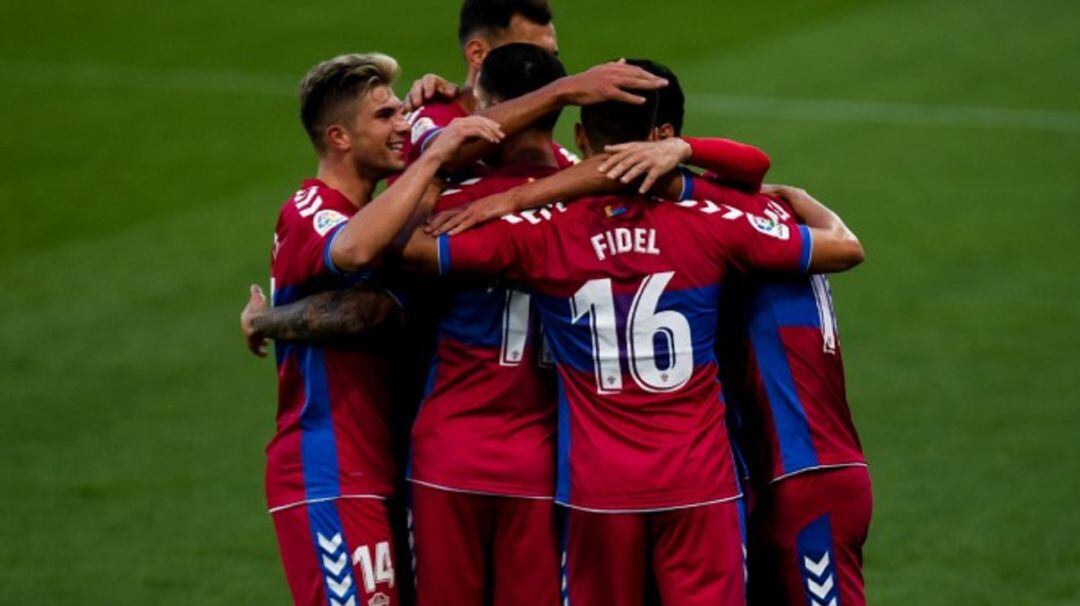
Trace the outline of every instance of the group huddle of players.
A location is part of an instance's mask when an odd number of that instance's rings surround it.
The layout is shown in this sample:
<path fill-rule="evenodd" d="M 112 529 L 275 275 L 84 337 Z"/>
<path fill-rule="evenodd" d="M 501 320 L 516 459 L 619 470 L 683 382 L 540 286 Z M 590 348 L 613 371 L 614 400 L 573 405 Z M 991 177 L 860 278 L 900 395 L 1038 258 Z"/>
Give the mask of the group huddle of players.
<path fill-rule="evenodd" d="M 763 185 L 770 159 L 757 148 L 725 139 L 682 137 L 683 93 L 673 72 L 649 60 L 617 61 L 569 77 L 560 63 L 550 9 L 544 0 L 464 0 L 459 34 L 469 73 L 462 88 L 426 75 L 401 102 L 391 89 L 399 68 L 393 58 L 378 53 L 341 55 L 313 67 L 300 85 L 301 120 L 319 157 L 319 170 L 282 206 L 273 242 L 271 304 L 255 286 L 240 321 L 250 349 L 262 355 L 267 338 L 275 341 L 279 396 L 276 434 L 267 448 L 266 493 L 294 602 L 338 606 L 425 606 L 864 605 L 861 557 L 871 515 L 871 482 L 846 401 L 840 346 L 826 273 L 848 270 L 863 261 L 862 247 L 840 218 L 799 188 Z M 582 162 L 551 138 L 562 107 L 582 106 L 575 136 Z"/>

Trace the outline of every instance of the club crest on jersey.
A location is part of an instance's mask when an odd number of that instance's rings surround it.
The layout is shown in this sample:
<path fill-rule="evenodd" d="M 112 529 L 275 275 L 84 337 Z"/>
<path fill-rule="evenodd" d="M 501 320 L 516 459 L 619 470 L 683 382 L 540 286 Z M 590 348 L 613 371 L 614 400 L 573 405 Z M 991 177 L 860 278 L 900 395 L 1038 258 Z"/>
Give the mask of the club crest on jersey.
<path fill-rule="evenodd" d="M 790 237 L 790 230 L 788 226 L 769 217 L 762 217 L 750 214 L 746 214 L 747 219 L 755 230 L 765 235 L 787 241 Z"/>
<path fill-rule="evenodd" d="M 323 210 L 315 214 L 313 221 L 314 228 L 319 236 L 324 236 L 334 227 L 349 220 L 346 216 L 339 212 L 332 210 Z"/>
<path fill-rule="evenodd" d="M 624 214 L 628 211 L 625 206 L 614 207 L 609 205 L 605 207 L 605 213 L 608 218 L 614 218 Z"/>

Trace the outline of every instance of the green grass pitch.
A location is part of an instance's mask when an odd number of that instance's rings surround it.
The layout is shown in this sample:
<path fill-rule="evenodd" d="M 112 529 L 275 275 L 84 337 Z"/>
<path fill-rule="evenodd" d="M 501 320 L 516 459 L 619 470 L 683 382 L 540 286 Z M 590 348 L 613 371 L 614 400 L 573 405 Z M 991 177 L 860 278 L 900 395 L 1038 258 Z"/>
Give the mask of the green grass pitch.
<path fill-rule="evenodd" d="M 427 71 L 462 77 L 455 41 L 456 1 L 297 3 L 284 0 L 156 3 L 123 0 L 52 3 L 6 0 L 0 8 L 0 537 L 0 604 L 284 604 L 288 597 L 262 495 L 263 446 L 273 427 L 274 389 L 272 363 L 247 356 L 238 337 L 237 318 L 249 281 L 265 282 L 276 208 L 315 164 L 296 118 L 295 84 L 309 65 L 338 52 L 379 49 L 400 58 L 407 82 Z M 618 56 L 647 56 L 672 65 L 689 91 L 689 132 L 742 138 L 766 148 L 775 160 L 771 180 L 803 185 L 837 208 L 862 237 L 870 258 L 863 267 L 834 281 L 854 412 L 872 463 L 877 507 L 865 565 L 872 603 L 881 606 L 1080 605 L 1080 303 L 1080 210 L 1080 3 L 1068 0 L 859 2 L 847 0 L 767 0 L 752 3 L 553 0 L 564 60 L 573 71 Z M 576 112 L 566 112 L 559 130 L 565 143 Z"/>

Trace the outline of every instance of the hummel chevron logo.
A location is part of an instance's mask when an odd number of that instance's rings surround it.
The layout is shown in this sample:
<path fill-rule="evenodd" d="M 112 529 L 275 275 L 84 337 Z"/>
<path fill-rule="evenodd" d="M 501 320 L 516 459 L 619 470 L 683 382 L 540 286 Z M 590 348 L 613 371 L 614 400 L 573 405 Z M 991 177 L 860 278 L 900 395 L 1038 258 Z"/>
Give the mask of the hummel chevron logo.
<path fill-rule="evenodd" d="M 709 200 L 704 200 L 703 203 L 704 207 L 699 210 L 705 214 L 714 214 L 720 211 L 720 207 L 713 202 Z"/>
<path fill-rule="evenodd" d="M 350 597 L 347 601 L 341 602 L 331 597 L 329 601 L 332 606 L 356 606 L 354 597 Z"/>
<path fill-rule="evenodd" d="M 342 571 L 348 562 L 347 554 L 343 552 L 336 561 L 332 560 L 327 556 L 322 556 L 322 561 L 325 568 L 334 576 L 340 576 Z"/>
<path fill-rule="evenodd" d="M 721 211 L 721 207 L 712 201 L 708 200 L 686 200 L 684 201 L 676 202 L 675 205 L 685 208 L 696 208 L 704 214 L 714 214 Z M 739 211 L 734 211 L 738 213 L 735 217 L 729 217 L 724 214 L 724 218 L 736 218 L 743 214 Z M 725 205 L 724 208 L 735 210 Z M 697 206 L 701 204 L 700 208 Z"/>
<path fill-rule="evenodd" d="M 737 219 L 742 216 L 743 216 L 743 212 L 735 208 L 730 206 L 724 205 L 725 212 L 722 218 L 729 220 L 733 220 Z"/>
<path fill-rule="evenodd" d="M 811 579 L 807 579 L 807 586 L 811 593 L 819 599 L 823 600 L 828 596 L 834 585 L 832 575 L 829 575 L 821 585 Z"/>
<path fill-rule="evenodd" d="M 331 539 L 327 539 L 324 535 L 317 533 L 317 539 L 320 547 L 329 554 L 332 555 L 338 551 L 342 544 L 342 537 L 340 533 L 335 534 Z"/>
<path fill-rule="evenodd" d="M 828 552 L 825 552 L 819 562 L 815 562 L 809 557 L 804 555 L 804 567 L 817 578 L 821 578 L 823 574 L 831 563 Z"/>
<path fill-rule="evenodd" d="M 352 580 L 351 576 L 346 576 L 339 583 L 330 577 L 326 577 L 327 584 L 331 591 L 340 598 L 344 598 L 352 586 Z"/>

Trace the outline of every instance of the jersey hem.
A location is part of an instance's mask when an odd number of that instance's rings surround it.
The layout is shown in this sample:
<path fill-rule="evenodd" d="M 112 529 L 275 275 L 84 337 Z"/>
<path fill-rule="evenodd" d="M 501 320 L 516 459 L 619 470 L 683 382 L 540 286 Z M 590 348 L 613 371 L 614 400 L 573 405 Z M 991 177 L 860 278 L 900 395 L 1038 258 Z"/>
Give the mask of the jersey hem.
<path fill-rule="evenodd" d="M 773 478 L 766 484 L 771 485 L 792 477 L 810 472 L 851 467 L 860 467 L 869 468 L 868 462 L 862 462 L 856 462 L 840 463 L 814 466 L 793 471 Z"/>
<path fill-rule="evenodd" d="M 333 501 L 341 499 L 363 499 L 386 500 L 386 496 L 370 494 L 350 494 L 337 496 L 313 499 L 307 499 L 269 508 L 267 512 L 271 514 L 300 506 Z"/>
<path fill-rule="evenodd" d="M 674 511 L 706 506 L 728 502 L 735 501 L 743 497 L 743 493 L 740 493 L 734 496 L 711 500 L 686 504 L 651 508 L 622 508 L 618 509 L 598 508 L 593 508 L 570 504 L 556 499 L 556 504 L 572 509 L 591 513 L 608 514 L 656 513 L 661 512 Z"/>
<path fill-rule="evenodd" d="M 515 498 L 534 500 L 554 500 L 554 496 L 542 496 L 503 492 L 496 492 L 480 490 L 456 488 L 410 478 L 406 478 L 407 482 L 442 491 L 485 496 L 491 496 Z"/>

